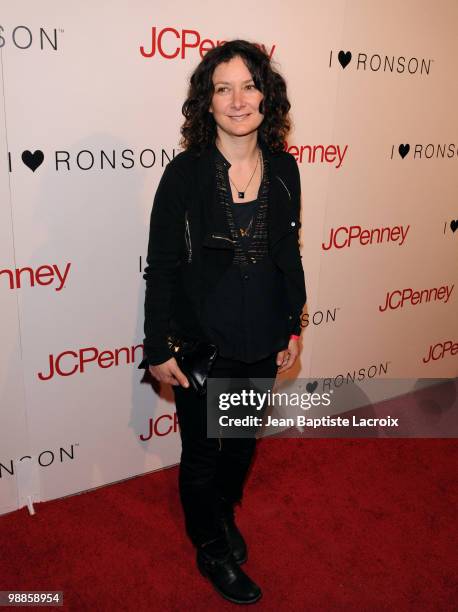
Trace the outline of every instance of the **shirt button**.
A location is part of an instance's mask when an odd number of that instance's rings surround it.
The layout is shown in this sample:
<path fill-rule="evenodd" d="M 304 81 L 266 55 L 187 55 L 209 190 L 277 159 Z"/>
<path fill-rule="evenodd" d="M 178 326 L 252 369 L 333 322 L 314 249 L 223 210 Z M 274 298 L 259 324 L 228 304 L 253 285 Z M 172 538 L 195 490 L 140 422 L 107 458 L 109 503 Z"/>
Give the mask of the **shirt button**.
<path fill-rule="evenodd" d="M 243 276 L 244 280 L 248 280 L 248 278 L 249 278 L 247 274 L 243 274 L 245 275 Z"/>
<path fill-rule="evenodd" d="M 293 227 L 297 224 L 295 222 L 291 222 L 291 226 Z"/>

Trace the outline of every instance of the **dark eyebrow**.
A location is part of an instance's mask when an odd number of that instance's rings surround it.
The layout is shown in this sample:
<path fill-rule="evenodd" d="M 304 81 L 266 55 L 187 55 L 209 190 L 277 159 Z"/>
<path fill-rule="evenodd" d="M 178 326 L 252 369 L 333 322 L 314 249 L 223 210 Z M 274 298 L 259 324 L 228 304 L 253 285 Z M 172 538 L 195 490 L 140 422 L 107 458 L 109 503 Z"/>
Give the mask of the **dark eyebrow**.
<path fill-rule="evenodd" d="M 227 85 L 232 84 L 228 82 L 219 81 L 219 82 L 214 83 L 214 85 L 222 84 L 226 84 Z M 243 83 L 254 82 L 254 79 L 252 78 L 244 81 L 243 82 Z"/>

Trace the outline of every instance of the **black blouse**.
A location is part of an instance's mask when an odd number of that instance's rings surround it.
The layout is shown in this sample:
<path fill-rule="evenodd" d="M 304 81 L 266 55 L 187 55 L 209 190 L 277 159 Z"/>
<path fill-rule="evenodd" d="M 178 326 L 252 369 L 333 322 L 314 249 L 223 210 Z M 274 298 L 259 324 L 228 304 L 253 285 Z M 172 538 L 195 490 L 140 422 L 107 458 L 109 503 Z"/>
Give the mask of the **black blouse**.
<path fill-rule="evenodd" d="M 206 296 L 203 315 L 207 333 L 211 339 L 219 347 L 219 355 L 249 363 L 265 358 L 273 352 L 287 348 L 289 339 L 288 328 L 288 319 L 289 307 L 283 274 L 268 254 L 259 261 L 252 260 L 248 263 L 232 264 L 220 279 L 213 292 Z M 236 228 L 247 228 L 258 207 L 258 200 L 243 203 L 230 203 Z M 244 248 L 249 248 L 251 235 L 242 239 Z"/>

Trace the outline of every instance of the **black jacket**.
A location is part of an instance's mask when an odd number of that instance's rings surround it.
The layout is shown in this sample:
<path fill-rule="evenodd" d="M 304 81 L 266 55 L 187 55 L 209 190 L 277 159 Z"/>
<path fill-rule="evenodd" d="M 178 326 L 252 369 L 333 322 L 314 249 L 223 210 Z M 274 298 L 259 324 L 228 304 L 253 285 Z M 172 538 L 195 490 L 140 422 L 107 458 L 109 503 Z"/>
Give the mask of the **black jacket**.
<path fill-rule="evenodd" d="M 168 331 L 175 330 L 194 338 L 208 340 L 202 322 L 202 306 L 207 291 L 214 286 L 233 258 L 233 246 L 224 210 L 216 204 L 215 159 L 216 145 L 212 145 L 199 156 L 187 151 L 181 152 L 166 166 L 156 192 L 151 215 L 147 259 L 143 278 L 146 282 L 144 334 L 144 351 L 148 365 L 161 364 L 173 356 L 167 345 L 166 338 Z M 291 311 L 288 317 L 290 321 L 290 332 L 299 335 L 301 331 L 300 317 L 306 298 L 304 275 L 299 247 L 300 209 L 300 176 L 295 158 L 287 152 L 272 153 L 261 140 L 259 146 L 270 161 L 271 175 L 268 203 L 268 238 L 270 255 L 284 273 Z"/>

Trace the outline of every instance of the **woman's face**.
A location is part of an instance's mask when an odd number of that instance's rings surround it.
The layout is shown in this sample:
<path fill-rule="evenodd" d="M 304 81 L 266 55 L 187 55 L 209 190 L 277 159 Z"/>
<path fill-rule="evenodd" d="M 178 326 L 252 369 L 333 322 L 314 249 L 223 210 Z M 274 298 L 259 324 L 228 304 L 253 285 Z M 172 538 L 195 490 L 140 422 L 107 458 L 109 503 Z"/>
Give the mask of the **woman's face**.
<path fill-rule="evenodd" d="M 221 63 L 214 69 L 213 78 L 214 92 L 209 110 L 213 115 L 218 128 L 232 136 L 244 136 L 256 130 L 263 121 L 264 115 L 259 112 L 259 105 L 264 96 L 256 87 L 249 71 L 242 58 L 238 56 L 227 62 Z"/>

